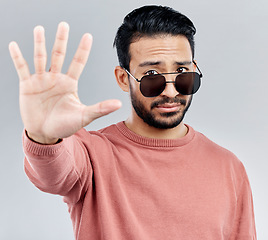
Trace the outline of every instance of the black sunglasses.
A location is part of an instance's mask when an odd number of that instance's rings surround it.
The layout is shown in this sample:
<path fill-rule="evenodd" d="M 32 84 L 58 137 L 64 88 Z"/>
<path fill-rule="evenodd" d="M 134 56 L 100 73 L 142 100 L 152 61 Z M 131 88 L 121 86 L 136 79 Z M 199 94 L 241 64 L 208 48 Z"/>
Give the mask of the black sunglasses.
<path fill-rule="evenodd" d="M 200 73 L 194 72 L 186 72 L 180 73 L 176 72 L 172 73 L 163 73 L 159 74 L 147 75 L 143 76 L 140 80 L 136 78 L 126 69 L 124 69 L 126 72 L 138 82 L 140 82 L 140 90 L 142 94 L 146 97 L 155 97 L 161 94 L 164 90 L 166 86 L 166 83 L 174 83 L 176 89 L 180 94 L 185 95 L 191 95 L 197 92 L 200 87 L 201 83 L 201 79 L 203 75 L 195 62 L 193 60 L 193 62 L 196 66 L 199 72 Z M 177 74 L 175 81 L 166 81 L 166 79 L 164 75 L 168 75 L 169 74 Z"/>

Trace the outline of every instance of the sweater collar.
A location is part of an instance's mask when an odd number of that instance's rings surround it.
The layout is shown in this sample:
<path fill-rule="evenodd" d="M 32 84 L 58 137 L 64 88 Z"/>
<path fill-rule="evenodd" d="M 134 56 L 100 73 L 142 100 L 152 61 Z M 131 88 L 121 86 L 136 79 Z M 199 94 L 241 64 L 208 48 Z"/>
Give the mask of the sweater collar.
<path fill-rule="evenodd" d="M 134 142 L 145 146 L 154 147 L 179 147 L 187 144 L 194 138 L 195 134 L 195 130 L 190 126 L 186 124 L 184 124 L 188 127 L 188 132 L 184 137 L 176 139 L 160 139 L 150 138 L 144 137 L 135 133 L 129 129 L 127 127 L 123 121 L 116 124 L 116 125 L 118 129 L 123 135 L 129 139 Z"/>

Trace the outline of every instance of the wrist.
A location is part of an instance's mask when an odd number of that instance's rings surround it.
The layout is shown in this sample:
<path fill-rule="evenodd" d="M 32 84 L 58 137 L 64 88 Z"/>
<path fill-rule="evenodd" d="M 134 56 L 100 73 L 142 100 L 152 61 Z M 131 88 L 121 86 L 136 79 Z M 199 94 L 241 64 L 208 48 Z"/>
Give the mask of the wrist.
<path fill-rule="evenodd" d="M 60 142 L 62 140 L 58 138 L 48 138 L 41 136 L 36 136 L 30 133 L 25 130 L 27 137 L 34 142 L 39 143 L 37 144 L 48 145 L 52 145 Z"/>

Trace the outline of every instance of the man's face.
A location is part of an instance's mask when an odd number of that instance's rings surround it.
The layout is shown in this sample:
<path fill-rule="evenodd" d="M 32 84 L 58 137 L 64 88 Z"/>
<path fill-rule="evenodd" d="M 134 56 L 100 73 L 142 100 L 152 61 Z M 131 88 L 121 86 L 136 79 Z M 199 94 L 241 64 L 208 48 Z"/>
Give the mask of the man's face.
<path fill-rule="evenodd" d="M 130 66 L 130 73 L 134 76 L 139 79 L 145 75 L 150 74 L 176 72 L 195 71 L 195 68 L 192 62 L 192 54 L 190 45 L 186 37 L 182 36 L 175 36 L 167 35 L 165 36 L 143 37 L 137 41 L 130 44 L 130 53 L 131 57 Z M 150 126 L 157 128 L 164 129 L 173 128 L 179 125 L 182 121 L 186 112 L 191 104 L 192 96 L 181 95 L 175 88 L 173 83 L 167 83 L 164 91 L 158 96 L 150 98 L 142 96 L 139 87 L 139 83 L 130 77 L 130 95 L 134 113 L 146 123 Z M 176 76 L 177 75 L 165 75 L 167 81 L 174 81 Z"/>

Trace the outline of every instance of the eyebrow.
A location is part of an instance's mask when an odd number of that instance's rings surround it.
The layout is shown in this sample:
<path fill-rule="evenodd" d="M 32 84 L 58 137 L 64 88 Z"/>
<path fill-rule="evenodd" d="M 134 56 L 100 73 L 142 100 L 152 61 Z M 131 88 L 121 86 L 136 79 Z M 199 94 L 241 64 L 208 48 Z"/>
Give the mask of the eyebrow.
<path fill-rule="evenodd" d="M 190 65 L 194 62 L 192 61 L 185 61 L 181 62 L 176 62 L 176 65 Z"/>
<path fill-rule="evenodd" d="M 139 67 L 152 66 L 156 66 L 161 64 L 163 62 L 159 61 L 146 61 L 144 62 L 139 64 Z M 176 62 L 173 64 L 177 65 L 181 65 L 179 66 L 184 65 L 188 65 L 192 64 L 192 61 L 185 61 L 181 62 Z"/>
<path fill-rule="evenodd" d="M 160 65 L 161 63 L 161 61 L 146 61 L 144 62 L 139 64 L 139 67 L 152 66 Z"/>

